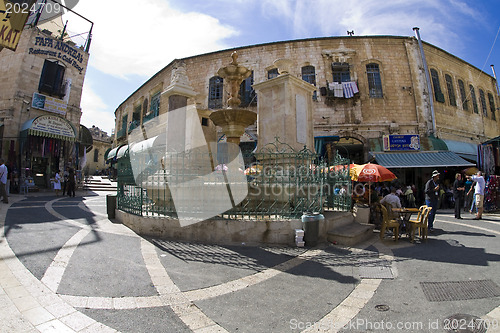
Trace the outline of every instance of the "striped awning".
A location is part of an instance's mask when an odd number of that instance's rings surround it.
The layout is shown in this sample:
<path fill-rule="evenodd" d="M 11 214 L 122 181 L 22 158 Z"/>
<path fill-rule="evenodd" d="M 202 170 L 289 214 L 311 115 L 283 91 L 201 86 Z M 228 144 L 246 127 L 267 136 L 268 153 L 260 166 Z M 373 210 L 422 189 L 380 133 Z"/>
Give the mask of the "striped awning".
<path fill-rule="evenodd" d="M 28 135 L 31 135 L 45 137 L 58 139 L 68 141 L 75 141 L 76 136 L 76 132 L 72 124 L 65 119 L 58 116 L 52 115 L 43 115 L 29 120 L 24 123 L 21 128 L 21 134 L 24 130 Z"/>
<path fill-rule="evenodd" d="M 475 166 L 475 164 L 468 162 L 453 152 L 447 151 L 424 151 L 422 152 L 406 152 L 396 153 L 374 152 L 371 153 L 379 164 L 387 168 L 423 168 L 430 167 L 428 168 L 447 167 L 468 167 Z"/>

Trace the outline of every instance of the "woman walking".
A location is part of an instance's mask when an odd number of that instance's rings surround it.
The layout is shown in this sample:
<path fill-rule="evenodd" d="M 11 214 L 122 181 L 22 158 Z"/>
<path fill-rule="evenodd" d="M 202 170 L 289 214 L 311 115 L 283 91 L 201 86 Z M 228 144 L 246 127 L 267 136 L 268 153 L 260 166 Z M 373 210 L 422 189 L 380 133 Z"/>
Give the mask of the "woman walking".
<path fill-rule="evenodd" d="M 61 181 L 60 170 L 58 170 L 55 175 L 54 184 L 54 189 L 57 197 L 58 195 L 59 197 L 59 192 L 61 189 Z"/>

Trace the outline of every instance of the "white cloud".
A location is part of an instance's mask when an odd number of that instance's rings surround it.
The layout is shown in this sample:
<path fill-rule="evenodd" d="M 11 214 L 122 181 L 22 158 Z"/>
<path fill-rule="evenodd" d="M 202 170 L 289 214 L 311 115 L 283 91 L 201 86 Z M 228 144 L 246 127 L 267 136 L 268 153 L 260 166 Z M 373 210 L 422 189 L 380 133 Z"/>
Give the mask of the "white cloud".
<path fill-rule="evenodd" d="M 314 36 L 347 36 L 347 30 L 354 30 L 356 35 L 392 35 L 413 36 L 413 26 L 420 26 L 423 40 L 445 49 L 453 53 L 463 50 L 467 43 L 460 38 L 460 29 L 464 29 L 472 24 L 482 24 L 482 18 L 480 13 L 462 0 L 419 0 L 418 2 L 410 0 L 387 0 L 381 1 L 365 0 L 349 1 L 313 0 L 280 0 L 271 5 L 271 1 L 266 0 L 262 5 L 262 10 L 284 24 L 288 25 L 293 32 L 295 38 L 305 38 Z"/>
<path fill-rule="evenodd" d="M 81 103 L 82 115 L 80 123 L 87 127 L 91 127 L 94 125 L 105 131 L 110 135 L 112 130 L 114 128 L 115 118 L 113 112 L 108 110 L 108 106 L 98 95 L 93 89 L 91 80 L 86 79 L 83 87 Z"/>
<path fill-rule="evenodd" d="M 124 0 L 83 0 L 75 7 L 76 11 L 94 22 L 93 38 L 90 50 L 90 65 L 102 72 L 123 78 L 135 75 L 150 77 L 174 59 L 222 49 L 227 47 L 222 40 L 238 33 L 232 28 L 224 25 L 216 18 L 200 13 L 191 12 L 186 13 L 173 9 L 166 0 L 146 0 L 142 1 Z"/>

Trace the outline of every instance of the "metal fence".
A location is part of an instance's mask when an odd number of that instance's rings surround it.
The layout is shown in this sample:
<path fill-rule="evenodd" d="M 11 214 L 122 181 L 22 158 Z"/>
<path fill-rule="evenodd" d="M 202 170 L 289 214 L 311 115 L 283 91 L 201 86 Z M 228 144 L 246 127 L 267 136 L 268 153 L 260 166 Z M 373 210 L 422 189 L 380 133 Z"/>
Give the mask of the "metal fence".
<path fill-rule="evenodd" d="M 234 177 L 228 182 L 227 160 L 221 159 L 220 154 L 198 150 L 172 154 L 153 152 L 150 159 L 143 162 L 145 166 L 139 175 L 132 167 L 128 153 L 118 160 L 118 209 L 135 215 L 176 217 L 183 212 L 191 215 L 203 214 L 208 202 L 216 207 L 222 203 L 218 200 L 227 200 L 226 192 L 230 194 L 231 204 L 225 212 L 215 212 L 220 218 L 237 219 L 260 219 L 273 220 L 298 218 L 305 212 L 321 212 L 325 209 L 340 210 L 350 210 L 351 206 L 350 194 L 349 161 L 337 156 L 330 166 L 313 152 L 307 149 L 296 151 L 286 144 L 277 140 L 273 143 L 267 145 L 258 151 L 243 155 L 244 167 L 238 170 L 242 176 L 235 181 Z M 245 186 L 246 197 L 235 202 L 231 196 L 232 188 Z M 189 191 L 175 191 L 175 199 L 168 185 L 188 184 Z"/>

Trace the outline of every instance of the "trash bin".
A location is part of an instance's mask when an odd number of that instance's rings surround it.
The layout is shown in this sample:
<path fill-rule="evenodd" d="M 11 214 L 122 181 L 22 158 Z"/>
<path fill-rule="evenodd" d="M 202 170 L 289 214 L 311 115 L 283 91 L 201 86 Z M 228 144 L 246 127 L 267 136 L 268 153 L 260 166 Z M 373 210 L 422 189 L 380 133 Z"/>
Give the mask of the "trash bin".
<path fill-rule="evenodd" d="M 108 219 L 114 219 L 115 217 L 115 211 L 117 204 L 117 198 L 116 194 L 110 194 L 106 196 L 106 200 L 107 210 Z"/>
<path fill-rule="evenodd" d="M 319 221 L 323 220 L 324 216 L 319 213 L 315 213 L 305 212 L 302 216 L 303 227 L 304 231 L 304 237 L 305 245 L 309 247 L 316 246 L 318 242 L 319 234 Z"/>

